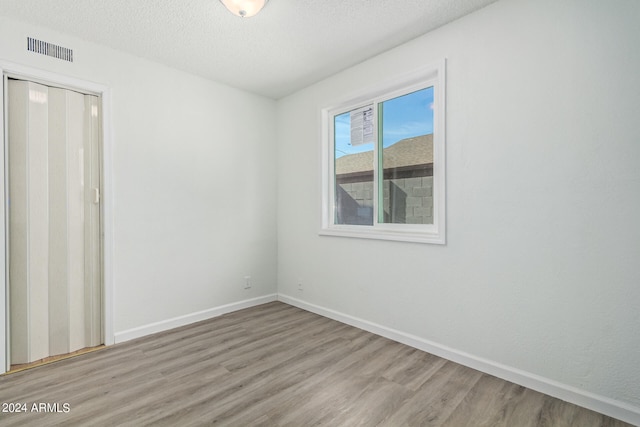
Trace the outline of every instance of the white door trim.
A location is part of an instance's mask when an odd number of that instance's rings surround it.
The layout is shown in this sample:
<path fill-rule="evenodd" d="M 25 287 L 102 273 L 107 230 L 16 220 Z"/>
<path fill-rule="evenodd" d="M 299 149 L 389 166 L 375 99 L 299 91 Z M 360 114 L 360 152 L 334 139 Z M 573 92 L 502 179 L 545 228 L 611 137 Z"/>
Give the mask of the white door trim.
<path fill-rule="evenodd" d="M 102 189 L 103 193 L 102 202 L 103 285 L 104 291 L 103 307 L 104 325 L 104 337 L 105 345 L 114 345 L 113 312 L 113 228 L 112 161 L 111 120 L 111 95 L 110 88 L 104 85 L 23 65 L 0 60 L 0 73 L 2 80 L 0 87 L 0 133 L 2 136 L 3 148 L 0 152 L 0 190 L 2 194 L 3 207 L 0 211 L 0 270 L 0 304 L 0 375 L 9 369 L 8 363 L 7 326 L 7 297 L 8 289 L 6 256 L 8 248 L 6 214 L 7 188 L 6 176 L 7 168 L 7 130 L 4 125 L 6 111 L 5 86 L 6 76 L 9 75 L 23 79 L 93 94 L 100 95 L 102 104 Z"/>

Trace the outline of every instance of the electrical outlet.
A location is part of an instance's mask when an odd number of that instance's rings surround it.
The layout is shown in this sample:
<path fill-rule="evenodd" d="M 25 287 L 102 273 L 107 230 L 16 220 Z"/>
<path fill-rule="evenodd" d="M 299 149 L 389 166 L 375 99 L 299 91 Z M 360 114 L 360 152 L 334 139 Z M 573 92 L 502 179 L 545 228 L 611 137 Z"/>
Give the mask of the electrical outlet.
<path fill-rule="evenodd" d="M 303 285 L 301 280 L 298 280 L 298 291 L 303 291 Z"/>
<path fill-rule="evenodd" d="M 248 276 L 248 275 L 244 277 L 245 281 L 244 289 L 250 289 L 251 287 L 251 276 Z"/>

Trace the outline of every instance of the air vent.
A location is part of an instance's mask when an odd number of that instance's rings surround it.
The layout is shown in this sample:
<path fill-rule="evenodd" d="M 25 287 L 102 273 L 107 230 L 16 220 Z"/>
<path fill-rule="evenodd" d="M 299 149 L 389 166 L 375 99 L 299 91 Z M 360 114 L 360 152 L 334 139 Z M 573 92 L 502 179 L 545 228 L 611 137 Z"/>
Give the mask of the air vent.
<path fill-rule="evenodd" d="M 30 51 L 41 54 L 56 58 L 70 62 L 73 62 L 73 50 L 68 48 L 62 47 L 57 45 L 32 38 L 28 37 L 27 40 L 28 44 L 27 48 L 29 52 Z"/>

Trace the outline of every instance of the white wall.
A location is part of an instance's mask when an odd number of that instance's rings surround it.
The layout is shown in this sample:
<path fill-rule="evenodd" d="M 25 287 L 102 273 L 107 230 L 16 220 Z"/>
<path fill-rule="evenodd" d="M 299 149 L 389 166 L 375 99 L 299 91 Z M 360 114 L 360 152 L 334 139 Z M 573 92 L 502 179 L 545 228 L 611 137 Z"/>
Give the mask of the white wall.
<path fill-rule="evenodd" d="M 137 328 L 144 328 L 148 325 L 276 293 L 276 241 L 275 102 L 116 51 L 44 29 L 0 18 L 0 59 L 81 79 L 97 82 L 110 88 L 112 97 L 111 126 L 112 191 L 113 221 L 113 315 L 115 336 Z M 74 62 L 70 63 L 26 51 L 27 36 L 74 49 Z M 244 277 L 252 275 L 252 289 L 244 290 Z"/>
<path fill-rule="evenodd" d="M 633 0 L 597 1 L 503 0 L 422 37 L 278 101 L 278 278 L 280 295 L 304 306 L 416 339 L 470 363 L 567 397 L 640 423 L 640 230 L 640 119 L 640 3 Z M 441 246 L 318 236 L 321 198 L 319 109 L 394 73 L 447 57 L 447 246 Z M 304 291 L 296 289 L 300 279 Z"/>

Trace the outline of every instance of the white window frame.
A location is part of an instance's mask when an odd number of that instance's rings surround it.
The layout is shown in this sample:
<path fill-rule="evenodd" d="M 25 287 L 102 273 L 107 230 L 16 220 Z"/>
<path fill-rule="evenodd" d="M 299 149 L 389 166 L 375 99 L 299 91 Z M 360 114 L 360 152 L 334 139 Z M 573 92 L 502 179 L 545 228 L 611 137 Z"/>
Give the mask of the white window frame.
<path fill-rule="evenodd" d="M 322 173 L 322 209 L 320 235 L 439 244 L 446 244 L 445 149 L 445 120 L 446 60 L 442 59 L 434 63 L 394 77 L 379 83 L 372 87 L 354 94 L 345 99 L 330 106 L 321 109 Z M 433 224 L 394 224 L 378 222 L 378 142 L 374 143 L 374 216 L 373 225 L 357 225 L 335 224 L 335 217 L 334 120 L 335 116 L 373 103 L 376 112 L 377 103 L 432 86 L 434 91 L 433 168 Z M 377 113 L 374 113 L 374 135 L 378 134 Z"/>

